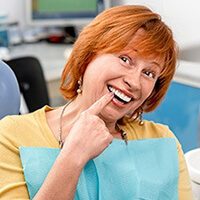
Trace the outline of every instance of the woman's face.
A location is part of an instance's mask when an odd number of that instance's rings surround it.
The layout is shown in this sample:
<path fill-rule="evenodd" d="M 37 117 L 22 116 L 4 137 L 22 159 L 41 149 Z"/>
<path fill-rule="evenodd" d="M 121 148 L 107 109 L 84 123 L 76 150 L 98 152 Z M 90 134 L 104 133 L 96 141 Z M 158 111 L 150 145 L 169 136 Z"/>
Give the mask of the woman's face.
<path fill-rule="evenodd" d="M 83 84 L 82 103 L 86 103 L 88 107 L 91 105 L 101 97 L 105 94 L 109 92 L 114 92 L 114 97 L 110 103 L 106 106 L 100 114 L 104 120 L 115 121 L 121 118 L 126 114 L 132 113 L 146 100 L 153 90 L 157 79 L 160 73 L 161 69 L 158 63 L 154 60 L 146 60 L 142 58 L 138 55 L 137 51 L 132 51 L 130 52 L 122 52 L 118 54 L 102 54 L 97 56 L 91 61 L 86 70 L 83 79 Z"/>

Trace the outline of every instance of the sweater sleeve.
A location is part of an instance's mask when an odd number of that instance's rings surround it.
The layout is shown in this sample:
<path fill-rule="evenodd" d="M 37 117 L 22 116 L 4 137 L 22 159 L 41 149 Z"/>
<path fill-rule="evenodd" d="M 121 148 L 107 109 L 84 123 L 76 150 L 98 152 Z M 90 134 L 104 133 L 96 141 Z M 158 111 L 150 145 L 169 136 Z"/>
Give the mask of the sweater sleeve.
<path fill-rule="evenodd" d="M 193 200 L 194 198 L 192 193 L 190 179 L 186 163 L 183 151 L 182 150 L 180 143 L 177 140 L 177 146 L 179 161 L 179 183 L 178 187 L 179 193 L 179 199 L 182 200 Z"/>
<path fill-rule="evenodd" d="M 20 158 L 19 152 L 20 136 L 19 138 L 20 131 L 13 118 L 11 117 L 6 117 L 0 121 L 0 178 L 0 199 L 24 199 L 22 200 L 29 199 L 28 191 L 24 177 L 23 170 Z"/>

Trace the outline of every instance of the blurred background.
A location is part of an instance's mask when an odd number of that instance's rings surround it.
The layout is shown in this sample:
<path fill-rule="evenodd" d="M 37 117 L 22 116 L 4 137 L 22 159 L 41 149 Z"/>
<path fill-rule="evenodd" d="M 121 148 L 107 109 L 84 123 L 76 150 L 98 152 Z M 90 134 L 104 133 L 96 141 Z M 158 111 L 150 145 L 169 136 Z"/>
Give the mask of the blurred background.
<path fill-rule="evenodd" d="M 184 48 L 189 46 L 196 45 L 200 40 L 199 36 L 200 32 L 200 26 L 199 28 L 200 18 L 200 14 L 199 10 L 200 2 L 197 0 L 189 0 L 191 1 L 183 0 L 175 0 L 177 1 L 169 0 L 156 0 L 152 1 L 138 0 L 107 0 L 109 6 L 113 6 L 127 4 L 142 4 L 148 6 L 157 12 L 160 13 L 165 22 L 172 28 L 179 46 Z M 25 14 L 29 9 L 25 8 L 26 4 L 26 0 L 0 0 L 0 13 L 4 13 L 7 15 L 10 22 L 17 22 L 21 30 L 27 30 L 27 17 Z M 91 0 L 85 2 L 95 2 L 97 1 Z M 37 0 L 32 0 L 33 2 L 37 2 Z M 63 2 L 59 0 L 58 2 Z M 76 2 L 81 2 L 80 0 Z"/>
<path fill-rule="evenodd" d="M 199 0 L 156 0 L 152 1 L 138 0 L 62 0 L 0 0 L 0 59 L 5 61 L 12 69 L 15 73 L 19 83 L 21 94 L 21 114 L 30 112 L 46 104 L 53 106 L 59 106 L 65 103 L 59 92 L 59 87 L 61 74 L 67 60 L 73 48 L 73 44 L 82 28 L 94 18 L 98 13 L 107 8 L 118 5 L 135 4 L 145 5 L 161 15 L 164 22 L 172 28 L 176 40 L 180 49 L 180 59 L 175 77 L 167 95 L 163 102 L 155 112 L 149 114 L 145 114 L 143 118 L 163 123 L 168 125 L 176 135 L 182 144 L 184 152 L 199 147 L 200 143 L 200 116 L 199 112 L 200 106 L 200 15 L 199 8 L 200 4 Z"/>

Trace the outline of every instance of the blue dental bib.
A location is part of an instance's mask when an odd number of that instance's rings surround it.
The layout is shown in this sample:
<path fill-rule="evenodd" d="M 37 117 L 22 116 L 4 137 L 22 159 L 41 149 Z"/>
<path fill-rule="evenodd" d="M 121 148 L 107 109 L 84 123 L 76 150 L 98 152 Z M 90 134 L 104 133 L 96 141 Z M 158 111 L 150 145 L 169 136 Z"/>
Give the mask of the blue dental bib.
<path fill-rule="evenodd" d="M 100 155 L 86 164 L 80 176 L 77 187 L 76 193 L 74 199 L 77 200 L 153 200 L 178 200 L 178 189 L 179 171 L 178 156 L 176 142 L 174 138 L 153 138 L 151 139 L 145 139 L 130 141 L 128 141 L 128 146 L 126 146 L 123 140 L 114 139 L 113 143 Z M 29 193 L 30 199 L 33 199 L 37 192 L 40 188 L 49 172 L 61 149 L 58 148 L 19 147 L 20 156 Z"/>

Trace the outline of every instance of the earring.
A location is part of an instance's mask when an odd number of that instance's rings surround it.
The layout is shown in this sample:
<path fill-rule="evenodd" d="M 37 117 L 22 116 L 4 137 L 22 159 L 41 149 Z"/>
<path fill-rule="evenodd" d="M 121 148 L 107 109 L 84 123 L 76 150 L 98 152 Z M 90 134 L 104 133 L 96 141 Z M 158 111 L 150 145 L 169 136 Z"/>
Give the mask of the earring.
<path fill-rule="evenodd" d="M 82 88 L 81 90 L 82 86 L 82 79 L 81 77 L 79 81 L 78 79 L 78 86 L 77 93 L 80 94 L 82 93 Z"/>
<path fill-rule="evenodd" d="M 139 110 L 138 114 L 139 124 L 141 126 L 143 126 L 144 123 L 142 119 L 143 110 L 141 106 L 140 112 Z"/>

